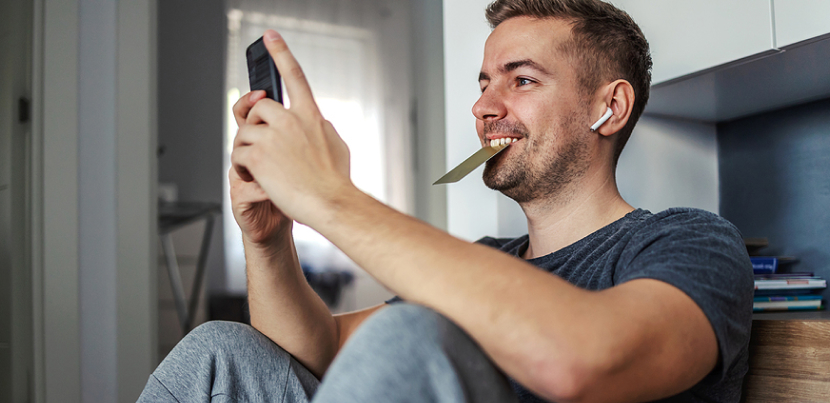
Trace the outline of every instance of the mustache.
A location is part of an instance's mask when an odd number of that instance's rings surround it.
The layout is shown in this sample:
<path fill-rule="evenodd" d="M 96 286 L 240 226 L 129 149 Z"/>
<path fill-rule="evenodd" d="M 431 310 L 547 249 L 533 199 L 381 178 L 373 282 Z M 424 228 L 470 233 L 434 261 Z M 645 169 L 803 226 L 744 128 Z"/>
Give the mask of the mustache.
<path fill-rule="evenodd" d="M 485 136 L 490 133 L 500 133 L 517 135 L 526 138 L 529 132 L 523 124 L 518 122 L 503 121 L 499 120 L 497 121 L 485 121 L 483 127 L 483 132 Z"/>

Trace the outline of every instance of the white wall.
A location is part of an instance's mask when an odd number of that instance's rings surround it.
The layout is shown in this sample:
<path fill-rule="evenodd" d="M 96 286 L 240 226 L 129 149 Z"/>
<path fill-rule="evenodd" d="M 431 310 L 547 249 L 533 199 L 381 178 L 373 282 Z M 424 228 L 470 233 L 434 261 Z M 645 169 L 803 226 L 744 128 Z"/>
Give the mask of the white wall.
<path fill-rule="evenodd" d="M 435 180 L 446 172 L 445 153 L 445 128 L 443 26 L 443 2 L 439 0 L 412 0 L 410 4 L 412 24 L 411 57 L 413 66 L 412 73 L 412 90 L 415 96 L 413 131 L 414 158 L 413 162 L 414 178 L 414 210 L 415 216 L 441 229 L 447 229 L 447 186 L 432 186 Z"/>
<path fill-rule="evenodd" d="M 712 124 L 655 117 L 642 116 L 620 158 L 617 171 L 617 181 L 622 196 L 633 206 L 656 212 L 672 207 L 694 207 L 718 213 L 719 189 L 716 126 Z"/>
<path fill-rule="evenodd" d="M 473 105 L 481 94 L 477 80 L 483 58 L 484 43 L 491 31 L 484 16 L 484 10 L 490 0 L 458 0 L 444 2 L 444 49 L 446 140 L 446 166 L 449 171 L 480 148 L 475 128 L 475 119 L 471 111 Z M 526 222 L 523 214 L 516 204 L 504 196 L 487 188 L 481 180 L 482 167 L 461 181 L 447 186 L 447 203 L 448 231 L 455 236 L 472 241 L 485 235 L 496 236 L 516 236 L 526 232 Z"/>
<path fill-rule="evenodd" d="M 117 373 L 116 344 L 116 274 L 115 270 L 117 257 L 116 176 L 116 46 L 117 2 L 110 0 L 81 0 L 79 14 L 79 148 L 79 259 L 81 342 L 81 388 L 83 401 L 117 401 L 116 378 Z"/>

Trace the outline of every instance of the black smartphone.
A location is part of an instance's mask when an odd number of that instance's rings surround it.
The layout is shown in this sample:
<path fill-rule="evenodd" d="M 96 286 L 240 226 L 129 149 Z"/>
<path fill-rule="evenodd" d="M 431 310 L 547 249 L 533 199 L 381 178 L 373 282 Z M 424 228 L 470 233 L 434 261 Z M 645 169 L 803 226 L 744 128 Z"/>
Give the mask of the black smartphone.
<path fill-rule="evenodd" d="M 246 54 L 250 87 L 251 91 L 258 90 L 262 90 L 266 91 L 266 97 L 277 101 L 283 104 L 281 84 L 281 77 L 268 51 L 263 42 L 263 38 L 261 36 L 247 48 Z"/>

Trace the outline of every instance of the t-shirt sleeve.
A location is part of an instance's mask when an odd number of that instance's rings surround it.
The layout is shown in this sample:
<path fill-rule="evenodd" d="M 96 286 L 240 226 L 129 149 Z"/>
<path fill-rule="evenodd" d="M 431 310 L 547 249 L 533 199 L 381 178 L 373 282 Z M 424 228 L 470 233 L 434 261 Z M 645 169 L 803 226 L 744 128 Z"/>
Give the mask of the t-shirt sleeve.
<path fill-rule="evenodd" d="M 699 210 L 690 210 L 666 215 L 633 237 L 631 247 L 627 248 L 615 273 L 615 283 L 619 284 L 636 279 L 647 278 L 659 280 L 672 285 L 685 293 L 698 305 L 710 322 L 718 341 L 719 359 L 714 371 L 721 379 L 725 377 L 730 367 L 737 364 L 742 350 L 748 345 L 752 316 L 752 299 L 754 291 L 754 283 L 751 265 L 739 232 L 732 224 L 717 215 Z"/>

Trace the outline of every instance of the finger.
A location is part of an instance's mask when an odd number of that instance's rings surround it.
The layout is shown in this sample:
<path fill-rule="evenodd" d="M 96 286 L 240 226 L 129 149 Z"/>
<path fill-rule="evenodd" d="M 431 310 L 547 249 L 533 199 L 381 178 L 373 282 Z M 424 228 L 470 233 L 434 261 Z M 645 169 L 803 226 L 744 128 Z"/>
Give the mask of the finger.
<path fill-rule="evenodd" d="M 246 182 L 241 179 L 235 168 L 228 169 L 228 176 L 231 188 L 231 197 L 234 202 L 251 203 L 267 200 L 269 199 L 267 194 L 262 189 L 257 182 Z"/>
<path fill-rule="evenodd" d="M 247 168 L 247 165 L 250 161 L 251 146 L 242 146 L 234 149 L 231 155 L 232 168 L 236 171 L 242 181 L 249 182 L 255 181 L 254 180 L 253 176 Z"/>
<path fill-rule="evenodd" d="M 276 66 L 283 78 L 290 101 L 293 109 L 296 105 L 300 109 L 309 111 L 319 114 L 319 111 L 314 101 L 312 92 L 301 67 L 294 57 L 281 35 L 273 30 L 267 30 L 263 36 L 265 45 L 274 61 Z"/>
<path fill-rule="evenodd" d="M 263 99 L 253 106 L 247 116 L 245 123 L 255 125 L 263 123 L 273 124 L 284 118 L 287 111 L 282 104 L 270 99 Z"/>
<path fill-rule="evenodd" d="M 248 93 L 239 99 L 234 105 L 232 109 L 237 124 L 240 128 L 244 124 L 251 108 L 260 100 L 264 98 L 266 94 L 265 91 L 257 90 Z"/>
<path fill-rule="evenodd" d="M 270 132 L 266 126 L 262 125 L 243 124 L 239 129 L 235 138 L 234 139 L 233 148 L 234 150 L 239 147 L 248 146 L 260 140 Z"/>

